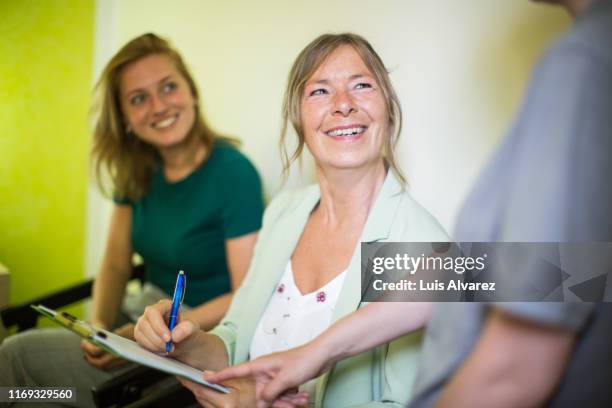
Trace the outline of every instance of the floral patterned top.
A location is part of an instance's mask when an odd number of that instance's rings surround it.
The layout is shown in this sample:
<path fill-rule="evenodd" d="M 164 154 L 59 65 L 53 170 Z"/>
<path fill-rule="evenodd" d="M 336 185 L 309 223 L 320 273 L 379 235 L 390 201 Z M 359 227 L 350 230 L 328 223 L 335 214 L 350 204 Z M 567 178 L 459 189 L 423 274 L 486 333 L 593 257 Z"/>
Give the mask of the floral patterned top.
<path fill-rule="evenodd" d="M 345 279 L 346 270 L 322 287 L 303 296 L 295 284 L 291 262 L 289 261 L 281 278 L 260 319 L 250 346 L 250 359 L 254 359 L 260 356 L 293 348 L 306 343 L 319 335 L 330 326 L 334 308 Z M 310 389 L 314 384 L 314 380 L 299 389 L 310 392 L 310 396 L 314 395 L 314 389 Z"/>

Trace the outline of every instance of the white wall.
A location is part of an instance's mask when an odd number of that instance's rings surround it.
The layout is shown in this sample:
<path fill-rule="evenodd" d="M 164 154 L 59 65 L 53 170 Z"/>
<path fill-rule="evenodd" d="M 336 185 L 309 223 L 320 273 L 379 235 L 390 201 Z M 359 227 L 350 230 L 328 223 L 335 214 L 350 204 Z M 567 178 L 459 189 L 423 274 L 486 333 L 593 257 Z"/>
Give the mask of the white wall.
<path fill-rule="evenodd" d="M 307 43 L 323 32 L 353 31 L 364 36 L 371 42 L 391 71 L 391 76 L 404 108 L 405 124 L 399 149 L 399 160 L 409 176 L 412 193 L 451 231 L 457 211 L 477 173 L 509 124 L 520 98 L 530 68 L 548 41 L 568 25 L 569 20 L 563 11 L 550 6 L 534 5 L 526 1 L 488 0 L 454 1 L 383 0 L 379 1 L 323 0 L 295 1 L 281 0 L 169 1 L 153 0 L 99 1 L 112 9 L 113 20 L 106 23 L 109 31 L 103 50 L 104 54 L 143 32 L 152 31 L 170 38 L 184 55 L 200 85 L 206 117 L 218 131 L 242 138 L 244 149 L 260 171 L 268 195 L 274 195 L 279 189 L 281 167 L 277 147 L 279 133 L 281 100 L 287 73 L 294 58 Z M 94 202 L 89 247 L 90 268 L 99 257 L 104 241 L 102 226 L 108 213 Z M 312 166 L 307 164 L 302 181 L 293 173 L 289 186 L 312 180 Z"/>
<path fill-rule="evenodd" d="M 110 220 L 110 202 L 102 196 L 96 185 L 92 182 L 88 187 L 87 198 L 85 265 L 86 276 L 94 276 L 101 262 Z M 92 78 L 92 89 L 105 65 L 116 50 L 121 41 L 118 37 L 116 0 L 98 0 L 96 4 L 94 31 L 94 60 Z"/>

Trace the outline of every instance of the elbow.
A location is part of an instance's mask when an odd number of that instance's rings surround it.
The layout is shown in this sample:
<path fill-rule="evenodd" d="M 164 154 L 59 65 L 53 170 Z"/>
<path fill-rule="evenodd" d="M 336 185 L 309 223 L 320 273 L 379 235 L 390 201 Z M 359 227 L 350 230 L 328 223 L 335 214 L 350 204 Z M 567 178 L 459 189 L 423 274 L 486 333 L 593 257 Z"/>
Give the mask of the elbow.
<path fill-rule="evenodd" d="M 491 396 L 491 399 L 482 399 L 483 406 L 489 406 L 486 401 L 492 402 L 495 405 L 500 402 L 502 406 L 515 407 L 513 406 L 528 407 L 539 407 L 545 404 L 554 390 L 557 384 L 553 377 L 537 370 L 530 371 L 522 369 L 519 367 L 506 367 L 484 376 L 486 394 Z"/>

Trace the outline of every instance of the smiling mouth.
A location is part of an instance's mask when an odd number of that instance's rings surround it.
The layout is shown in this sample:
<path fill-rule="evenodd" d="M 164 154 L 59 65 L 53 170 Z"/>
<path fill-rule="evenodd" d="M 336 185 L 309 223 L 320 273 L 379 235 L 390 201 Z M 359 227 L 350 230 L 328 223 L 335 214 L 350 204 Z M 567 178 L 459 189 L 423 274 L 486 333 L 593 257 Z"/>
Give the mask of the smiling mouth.
<path fill-rule="evenodd" d="M 348 128 L 340 129 L 333 129 L 324 133 L 331 137 L 354 137 L 359 135 L 363 133 L 367 128 L 364 126 L 357 126 Z"/>
<path fill-rule="evenodd" d="M 163 129 L 168 127 L 174 124 L 177 120 L 179 115 L 177 114 L 157 122 L 153 122 L 151 126 L 152 127 L 156 129 Z"/>

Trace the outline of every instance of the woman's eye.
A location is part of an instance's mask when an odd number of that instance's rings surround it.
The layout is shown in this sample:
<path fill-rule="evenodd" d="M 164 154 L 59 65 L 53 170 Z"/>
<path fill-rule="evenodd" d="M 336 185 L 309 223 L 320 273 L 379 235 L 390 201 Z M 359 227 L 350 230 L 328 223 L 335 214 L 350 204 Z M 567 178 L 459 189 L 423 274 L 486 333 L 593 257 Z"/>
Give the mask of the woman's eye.
<path fill-rule="evenodd" d="M 309 96 L 314 96 L 326 94 L 328 93 L 326 89 L 320 88 L 319 88 L 310 92 Z"/>
<path fill-rule="evenodd" d="M 368 83 L 359 83 L 354 87 L 357 89 L 373 88 L 372 87 L 372 85 Z"/>
<path fill-rule="evenodd" d="M 177 84 L 173 82 L 169 82 L 169 83 L 164 84 L 162 89 L 164 93 L 169 93 L 177 89 Z"/>
<path fill-rule="evenodd" d="M 137 95 L 133 95 L 130 99 L 130 104 L 133 105 L 138 105 L 144 102 L 145 100 L 145 95 L 141 94 L 135 94 Z"/>

